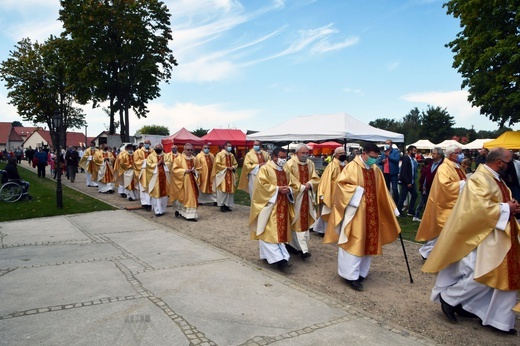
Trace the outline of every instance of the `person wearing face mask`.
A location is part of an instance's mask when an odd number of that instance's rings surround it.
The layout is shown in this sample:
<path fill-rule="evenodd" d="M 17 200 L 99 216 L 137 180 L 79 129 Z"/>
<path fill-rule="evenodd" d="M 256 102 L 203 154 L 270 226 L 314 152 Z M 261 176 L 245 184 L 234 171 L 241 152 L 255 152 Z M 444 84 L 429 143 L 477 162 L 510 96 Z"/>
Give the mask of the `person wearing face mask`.
<path fill-rule="evenodd" d="M 133 145 L 128 143 L 125 147 L 125 150 L 122 150 L 117 157 L 114 166 L 114 171 L 116 175 L 116 183 L 118 186 L 123 188 L 124 198 L 126 198 L 130 201 L 136 200 L 138 195 L 138 188 L 137 178 L 135 174 L 135 167 L 133 157 Z"/>
<path fill-rule="evenodd" d="M 85 150 L 83 155 L 80 160 L 79 165 L 81 168 L 85 170 L 86 176 L 86 187 L 98 187 L 97 181 L 98 179 L 98 172 L 97 168 L 92 161 L 94 156 L 98 150 L 96 148 L 96 143 L 92 140 L 89 147 Z"/>
<path fill-rule="evenodd" d="M 270 264 L 275 264 L 282 271 L 290 265 L 288 261 L 290 256 L 284 244 L 291 241 L 291 232 L 290 228 L 294 218 L 294 194 L 301 184 L 287 171 L 283 169 L 287 161 L 287 150 L 278 147 L 273 150 L 271 160 L 259 168 L 251 201 L 249 224 L 251 232 L 251 240 L 259 240 L 259 249 L 260 259 L 265 260 Z"/>
<path fill-rule="evenodd" d="M 153 148 L 151 146 L 151 142 L 148 138 L 143 142 L 143 146 L 136 150 L 133 155 L 134 162 L 135 168 L 135 173 L 137 177 L 138 181 L 138 188 L 140 201 L 143 208 L 149 211 L 152 209 L 150 196 L 146 188 L 146 173 L 145 175 L 146 161 L 148 156 L 154 152 Z"/>
<path fill-rule="evenodd" d="M 173 170 L 173 163 L 175 159 L 175 158 L 179 156 L 178 148 L 177 145 L 172 145 L 171 150 L 170 152 L 164 152 L 164 159 L 167 164 L 170 171 L 171 173 Z"/>
<path fill-rule="evenodd" d="M 168 203 L 170 192 L 170 185 L 171 179 L 170 172 L 167 165 L 164 160 L 163 147 L 161 143 L 157 143 L 154 147 L 153 151 L 149 154 L 145 162 L 144 171 L 146 182 L 143 187 L 150 197 L 151 209 L 155 214 L 157 216 L 163 216 Z"/>
<path fill-rule="evenodd" d="M 404 203 L 409 193 L 411 197 L 409 202 L 407 215 L 413 217 L 415 214 L 415 205 L 418 195 L 416 185 L 416 179 L 418 175 L 418 163 L 415 157 L 417 150 L 415 146 L 411 145 L 407 147 L 407 155 L 403 156 L 399 177 L 401 187 L 399 199 L 397 205 L 398 209 L 401 213 L 401 216 L 405 216 L 404 212 L 402 211 Z"/>
<path fill-rule="evenodd" d="M 501 178 L 512 159 L 511 152 L 501 147 L 490 150 L 484 164 L 479 165 L 465 185 L 449 216 L 434 248 L 421 271 L 428 273 L 438 273 L 435 285 L 432 290 L 431 300 L 441 304 L 441 309 L 450 322 L 457 323 L 457 315 L 477 319 L 483 325 L 507 334 L 516 334 L 514 311 L 518 311 L 517 292 L 520 288 L 520 255 L 519 232 L 520 226 L 514 215 L 520 211 L 520 205 L 512 196 L 505 183 Z"/>
<path fill-rule="evenodd" d="M 238 185 L 238 189 L 248 192 L 252 197 L 254 182 L 259 169 L 262 165 L 266 164 L 269 159 L 268 153 L 261 149 L 261 141 L 255 140 L 252 149 L 248 151 L 244 159 L 241 173 Z"/>
<path fill-rule="evenodd" d="M 300 254 L 303 260 L 311 256 L 308 247 L 309 229 L 317 219 L 315 206 L 316 202 L 316 192 L 320 179 L 316 172 L 314 162 L 309 159 L 309 150 L 305 143 L 298 143 L 295 149 L 295 157 L 288 161 L 284 169 L 292 174 L 300 184 L 299 188 L 296 195 L 295 205 L 295 219 L 291 226 L 292 234 L 292 241 L 287 245 L 287 249 L 294 254 Z"/>
<path fill-rule="evenodd" d="M 386 186 L 383 174 L 376 164 L 380 153 L 378 146 L 373 143 L 369 143 L 364 148 L 362 154 L 358 156 L 345 167 L 340 174 L 336 184 L 336 190 L 333 197 L 333 204 L 324 238 L 324 243 L 338 243 L 338 274 L 345 279 L 348 285 L 355 290 L 359 291 L 363 290 L 363 283 L 369 272 L 372 256 L 382 254 L 382 246 L 396 240 L 401 230 L 396 217 L 399 213 L 395 204 Z"/>
<path fill-rule="evenodd" d="M 347 157 L 345 149 L 342 147 L 337 147 L 334 152 L 334 157 L 330 164 L 328 164 L 322 174 L 320 182 L 317 189 L 317 195 L 319 206 L 319 217 L 312 227 L 313 231 L 321 235 L 324 235 L 327 224 L 333 203 L 333 196 L 336 189 L 336 182 L 341 172 L 347 164 Z"/>
<path fill-rule="evenodd" d="M 187 143 L 184 146 L 184 151 L 176 157 L 173 163 L 173 170 L 171 174 L 170 193 L 170 202 L 176 201 L 174 205 L 176 209 L 175 214 L 176 217 L 181 216 L 187 220 L 196 222 L 198 218 L 198 200 L 199 190 L 197 184 L 199 177 L 199 173 L 201 170 L 201 166 L 194 154 L 193 144 Z"/>
<path fill-rule="evenodd" d="M 98 193 L 114 193 L 114 183 L 115 179 L 114 175 L 113 166 L 115 159 L 109 147 L 104 144 L 102 150 L 98 150 L 93 157 L 92 162 L 97 169 L 98 173 L 98 177 L 97 181 L 98 185 Z"/>
<path fill-rule="evenodd" d="M 455 144 L 447 147 L 445 151 L 445 159 L 439 166 L 433 180 L 428 198 L 421 222 L 418 229 L 415 240 L 426 243 L 418 250 L 423 259 L 427 259 L 431 252 L 448 218 L 451 213 L 459 195 L 466 182 L 466 176 L 460 166 L 460 163 L 464 157 L 461 146 Z"/>
<path fill-rule="evenodd" d="M 211 175 L 215 159 L 214 155 L 210 151 L 209 144 L 205 144 L 202 149 L 202 150 L 196 157 L 197 161 L 200 166 L 199 178 L 198 182 L 199 192 L 198 200 L 199 204 L 210 204 L 217 205 L 216 194 L 213 189 L 213 180 L 211 179 Z"/>
<path fill-rule="evenodd" d="M 232 152 L 232 143 L 227 141 L 223 148 L 215 157 L 215 163 L 212 172 L 212 180 L 214 181 L 213 188 L 216 192 L 217 200 L 217 204 L 220 208 L 221 212 L 229 212 L 233 210 L 230 208 L 234 206 L 234 194 L 236 190 L 236 183 L 237 179 L 236 175 L 236 171 L 238 164 L 234 155 Z"/>

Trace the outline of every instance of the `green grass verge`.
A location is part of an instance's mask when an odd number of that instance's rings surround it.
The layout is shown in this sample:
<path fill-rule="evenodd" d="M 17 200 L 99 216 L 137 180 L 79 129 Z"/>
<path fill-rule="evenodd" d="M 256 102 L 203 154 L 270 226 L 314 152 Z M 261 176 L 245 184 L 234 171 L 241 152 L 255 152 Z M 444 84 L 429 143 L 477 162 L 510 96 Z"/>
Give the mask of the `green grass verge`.
<path fill-rule="evenodd" d="M 0 200 L 0 221 L 9 221 L 43 217 L 71 214 L 105 210 L 113 210 L 117 209 L 108 204 L 65 186 L 63 186 L 63 209 L 58 209 L 56 201 L 56 181 L 47 179 L 38 178 L 37 174 L 19 166 L 19 173 L 22 178 L 30 183 L 29 193 L 34 199 L 30 202 L 24 199 L 14 203 L 7 203 Z M 0 169 L 5 168 L 5 162 L 0 163 Z"/>

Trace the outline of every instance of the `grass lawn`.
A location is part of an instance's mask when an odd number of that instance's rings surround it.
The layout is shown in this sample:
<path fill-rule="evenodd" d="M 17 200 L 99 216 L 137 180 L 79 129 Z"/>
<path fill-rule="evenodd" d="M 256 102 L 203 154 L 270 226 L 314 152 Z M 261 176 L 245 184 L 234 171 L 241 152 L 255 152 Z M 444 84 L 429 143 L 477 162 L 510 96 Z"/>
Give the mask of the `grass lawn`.
<path fill-rule="evenodd" d="M 63 187 L 63 209 L 58 209 L 56 205 L 56 182 L 52 180 L 39 178 L 36 173 L 20 167 L 18 170 L 21 177 L 30 183 L 29 193 L 34 199 L 30 202 L 24 199 L 14 203 L 7 203 L 0 200 L 0 221 L 9 221 L 32 218 L 71 214 L 105 210 L 115 210 L 115 208 L 103 202 L 64 186 Z M 1 161 L 0 169 L 4 168 L 6 164 Z"/>

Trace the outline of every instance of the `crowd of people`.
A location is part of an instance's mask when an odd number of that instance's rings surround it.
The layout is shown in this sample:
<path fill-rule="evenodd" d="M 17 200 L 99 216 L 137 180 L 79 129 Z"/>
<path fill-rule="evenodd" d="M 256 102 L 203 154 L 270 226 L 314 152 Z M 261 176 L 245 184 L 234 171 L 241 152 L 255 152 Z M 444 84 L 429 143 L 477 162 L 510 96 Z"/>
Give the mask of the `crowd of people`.
<path fill-rule="evenodd" d="M 175 145 L 166 153 L 161 143 L 153 145 L 148 139 L 137 146 L 130 144 L 119 152 L 105 145 L 97 147 L 94 141 L 84 150 L 71 147 L 59 153 L 62 167 L 57 167 L 56 152 L 37 149 L 30 162 L 38 169 L 38 176 L 45 177 L 46 166 L 50 165 L 52 174 L 61 169 L 73 183 L 78 169 L 85 170 L 87 186 L 96 187 L 100 193 L 117 193 L 130 201 L 138 201 L 144 209 L 151 211 L 158 217 L 163 216 L 169 203 L 174 205 L 174 216 L 197 222 L 199 205 L 208 204 L 218 206 L 223 214 L 233 211 L 236 188 L 249 194 L 251 200 L 249 226 L 252 240 L 258 241 L 260 258 L 282 270 L 291 265 L 291 255 L 298 255 L 304 262 L 310 257 L 309 234 L 311 230 L 323 236 L 323 242 L 335 244 L 338 252 L 337 263 L 338 273 L 353 290 L 362 291 L 370 269 L 372 256 L 383 255 L 383 245 L 396 241 L 401 231 L 399 218 L 410 217 L 419 224 L 416 240 L 424 243 L 418 252 L 424 260 L 423 272 L 438 274 L 430 299 L 439 303 L 448 320 L 456 324 L 458 317 L 479 319 L 482 324 L 509 334 L 516 334 L 514 311 L 519 312 L 520 304 L 516 305 L 517 292 L 520 288 L 520 261 L 519 226 L 515 214 L 520 214 L 520 161 L 514 160 L 511 152 L 502 148 L 481 151 L 475 161 L 476 169 L 472 170 L 472 160 L 468 163 L 460 145 L 451 145 L 445 149 L 434 148 L 429 156 L 418 160 L 416 147 L 409 145 L 403 155 L 389 139 L 382 149 L 369 142 L 361 152 L 349 157 L 343 147 L 336 148 L 320 177 L 317 172 L 307 146 L 299 143 L 292 155 L 280 146 L 267 153 L 256 140 L 253 147 L 245 156 L 240 177 L 232 143 L 227 142 L 215 156 L 205 144 L 197 155 L 192 144 L 185 144 L 182 151 Z"/>

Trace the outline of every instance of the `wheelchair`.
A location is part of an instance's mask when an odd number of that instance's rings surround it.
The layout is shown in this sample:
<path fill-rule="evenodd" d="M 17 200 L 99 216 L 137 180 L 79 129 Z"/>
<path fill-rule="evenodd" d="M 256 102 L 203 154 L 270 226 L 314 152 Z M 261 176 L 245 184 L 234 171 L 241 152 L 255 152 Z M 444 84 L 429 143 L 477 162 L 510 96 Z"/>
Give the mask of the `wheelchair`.
<path fill-rule="evenodd" d="M 32 201 L 32 197 L 20 182 L 19 180 L 9 180 L 1 185 L 0 190 L 0 200 L 10 203 L 16 202 L 23 198 L 28 199 L 26 200 Z M 6 174 L 6 171 L 0 169 L 0 174 Z"/>

